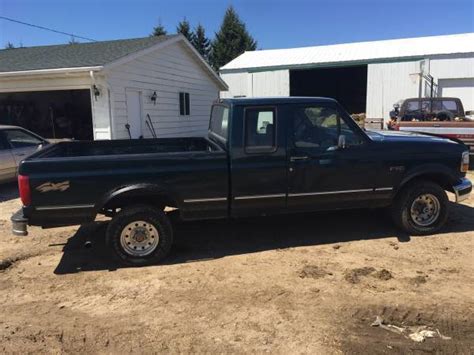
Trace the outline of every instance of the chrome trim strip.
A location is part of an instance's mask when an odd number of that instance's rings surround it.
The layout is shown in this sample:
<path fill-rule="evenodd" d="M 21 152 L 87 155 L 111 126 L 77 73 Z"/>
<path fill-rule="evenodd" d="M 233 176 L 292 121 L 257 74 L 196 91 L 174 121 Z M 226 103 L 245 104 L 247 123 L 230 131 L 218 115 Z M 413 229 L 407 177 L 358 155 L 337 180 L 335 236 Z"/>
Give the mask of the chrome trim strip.
<path fill-rule="evenodd" d="M 211 202 L 216 202 L 227 201 L 227 197 L 220 197 L 218 198 L 209 198 L 191 199 L 186 199 L 182 201 L 185 203 L 192 203 Z"/>
<path fill-rule="evenodd" d="M 352 190 L 332 191 L 319 192 L 303 193 L 296 193 L 290 194 L 287 196 L 291 197 L 308 196 L 322 195 L 341 194 L 352 193 L 367 192 L 371 192 L 374 190 L 372 189 L 360 189 L 358 190 Z"/>
<path fill-rule="evenodd" d="M 241 200 L 256 199 L 275 198 L 287 197 L 286 196 L 286 194 L 282 193 L 281 194 L 277 194 L 261 195 L 254 195 L 244 196 L 240 196 L 233 198 L 236 200 Z"/>
<path fill-rule="evenodd" d="M 392 191 L 393 189 L 393 187 L 385 187 L 381 188 L 375 188 L 376 193 L 378 191 Z"/>
<path fill-rule="evenodd" d="M 42 206 L 36 207 L 36 210 L 54 210 L 73 209 L 81 209 L 92 208 L 96 205 L 90 204 L 92 205 L 74 205 L 56 206 Z"/>

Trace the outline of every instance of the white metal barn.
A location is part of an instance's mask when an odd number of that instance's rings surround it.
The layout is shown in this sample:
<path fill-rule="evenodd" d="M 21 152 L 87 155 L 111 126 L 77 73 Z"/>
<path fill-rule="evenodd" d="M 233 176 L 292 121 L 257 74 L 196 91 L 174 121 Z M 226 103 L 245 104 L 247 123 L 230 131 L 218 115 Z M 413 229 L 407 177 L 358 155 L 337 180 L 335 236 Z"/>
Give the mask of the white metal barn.
<path fill-rule="evenodd" d="M 221 97 L 294 96 L 324 96 L 336 98 L 351 113 L 366 113 L 368 120 L 386 119 L 395 102 L 401 99 L 422 96 L 449 96 L 461 98 L 466 110 L 474 110 L 474 33 L 342 44 L 311 47 L 246 52 L 220 69 L 220 74 L 229 87 L 229 91 L 221 93 Z"/>
<path fill-rule="evenodd" d="M 87 43 L 8 49 L 0 50 L 0 124 L 13 124 L 25 127 L 47 138 L 108 139 L 129 138 L 129 130 L 132 138 L 152 136 L 147 120 L 148 114 L 158 137 L 202 136 L 207 134 L 211 104 L 219 97 L 219 91 L 228 89 L 226 85 L 186 39 L 180 35 L 165 36 Z"/>

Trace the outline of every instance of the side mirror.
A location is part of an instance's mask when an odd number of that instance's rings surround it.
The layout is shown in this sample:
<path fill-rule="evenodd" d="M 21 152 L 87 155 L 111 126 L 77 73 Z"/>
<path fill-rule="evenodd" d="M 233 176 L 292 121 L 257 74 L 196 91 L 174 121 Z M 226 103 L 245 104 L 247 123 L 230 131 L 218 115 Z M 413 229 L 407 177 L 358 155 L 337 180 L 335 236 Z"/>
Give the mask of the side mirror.
<path fill-rule="evenodd" d="M 346 136 L 344 135 L 340 135 L 338 139 L 338 148 L 341 149 L 345 149 L 346 147 Z"/>
<path fill-rule="evenodd" d="M 401 107 L 400 106 L 398 103 L 395 103 L 393 106 L 394 109 L 397 110 Z"/>

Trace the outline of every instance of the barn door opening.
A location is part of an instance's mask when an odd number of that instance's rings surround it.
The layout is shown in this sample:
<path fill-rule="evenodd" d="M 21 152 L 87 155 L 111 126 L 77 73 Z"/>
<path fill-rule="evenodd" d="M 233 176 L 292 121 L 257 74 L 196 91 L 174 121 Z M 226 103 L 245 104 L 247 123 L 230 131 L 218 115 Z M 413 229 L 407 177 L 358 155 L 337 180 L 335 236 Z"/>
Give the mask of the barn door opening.
<path fill-rule="evenodd" d="M 366 113 L 367 82 L 367 65 L 360 65 L 356 66 L 325 68 L 319 68 L 299 70 L 290 70 L 290 96 L 311 96 L 328 97 L 336 99 L 350 114 Z"/>
<path fill-rule="evenodd" d="M 80 140 L 93 140 L 93 132 L 91 102 L 90 89 L 82 89 L 80 90 L 63 90 L 28 92 L 22 92 L 0 93 L 0 124 L 20 126 L 30 130 L 47 139 L 57 139 L 68 138 Z"/>
<path fill-rule="evenodd" d="M 126 89 L 127 114 L 128 118 L 128 122 L 130 126 L 130 134 L 132 139 L 137 139 L 142 137 L 142 94 L 140 91 L 131 89 Z"/>

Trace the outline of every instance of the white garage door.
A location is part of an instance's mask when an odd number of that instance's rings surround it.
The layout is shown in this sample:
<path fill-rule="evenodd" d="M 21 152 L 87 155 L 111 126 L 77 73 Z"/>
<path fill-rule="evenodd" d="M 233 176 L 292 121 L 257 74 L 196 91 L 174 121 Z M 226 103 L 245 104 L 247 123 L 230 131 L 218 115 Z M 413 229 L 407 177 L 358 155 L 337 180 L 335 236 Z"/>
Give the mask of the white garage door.
<path fill-rule="evenodd" d="M 440 79 L 438 83 L 439 87 L 439 92 L 440 96 L 449 97 L 455 97 L 460 98 L 463 104 L 465 110 L 474 110 L 474 78 L 464 78 L 462 79 Z"/>

